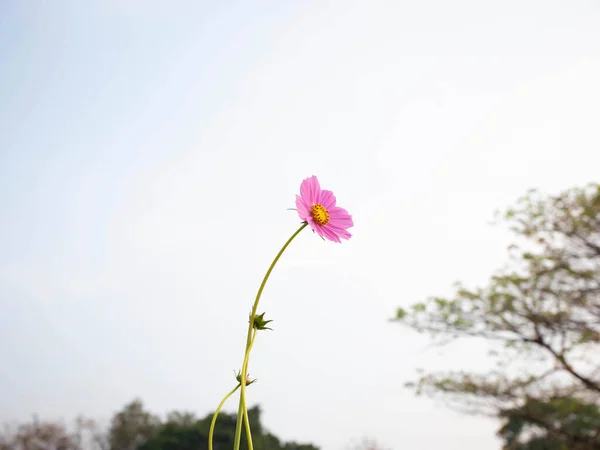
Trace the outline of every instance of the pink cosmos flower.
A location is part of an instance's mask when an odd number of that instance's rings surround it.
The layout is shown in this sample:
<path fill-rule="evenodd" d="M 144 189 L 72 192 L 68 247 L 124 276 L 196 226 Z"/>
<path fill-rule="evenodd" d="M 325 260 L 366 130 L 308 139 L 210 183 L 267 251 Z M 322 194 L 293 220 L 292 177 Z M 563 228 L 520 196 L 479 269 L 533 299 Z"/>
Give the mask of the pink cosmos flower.
<path fill-rule="evenodd" d="M 346 230 L 354 225 L 351 215 L 344 209 L 336 206 L 336 199 L 332 192 L 327 190 L 322 190 L 316 176 L 304 179 L 300 187 L 300 195 L 296 195 L 296 208 L 301 219 L 309 223 L 312 229 L 322 237 L 334 242 L 341 243 L 340 238 L 349 239 L 352 235 Z"/>

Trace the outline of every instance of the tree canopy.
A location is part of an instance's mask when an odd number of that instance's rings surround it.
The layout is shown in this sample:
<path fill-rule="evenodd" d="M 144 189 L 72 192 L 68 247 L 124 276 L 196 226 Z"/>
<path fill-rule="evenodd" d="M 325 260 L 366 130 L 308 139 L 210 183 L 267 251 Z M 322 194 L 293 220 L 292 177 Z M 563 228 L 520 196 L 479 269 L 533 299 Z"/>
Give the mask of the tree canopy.
<path fill-rule="evenodd" d="M 111 450 L 133 449 L 138 450 L 208 450 L 208 436 L 213 414 L 211 413 L 200 419 L 190 412 L 174 411 L 168 414 L 164 423 L 156 416 L 144 409 L 142 402 L 136 399 L 123 407 L 123 409 L 115 414 L 108 435 Z M 261 420 L 261 410 L 259 406 L 255 406 L 249 409 L 248 414 L 251 426 L 254 446 L 262 450 L 319 450 L 313 444 L 299 444 L 295 442 L 283 442 L 277 437 L 264 429 Z M 213 442 L 214 450 L 225 450 L 233 447 L 237 416 L 221 412 L 218 417 Z M 245 436 L 242 434 L 242 449 L 246 446 Z"/>
<path fill-rule="evenodd" d="M 138 450 L 208 450 L 208 436 L 212 417 L 212 413 L 201 419 L 195 419 L 191 414 L 172 413 L 154 436 L 138 447 Z M 252 432 L 254 447 L 263 450 L 319 450 L 315 446 L 308 444 L 300 444 L 293 442 L 282 442 L 274 435 L 264 430 L 261 421 L 261 410 L 257 405 L 247 410 Z M 218 418 L 213 443 L 214 450 L 226 450 L 233 447 L 236 424 L 236 415 L 232 414 L 221 413 Z M 241 449 L 246 447 L 245 437 L 243 434 Z"/>
<path fill-rule="evenodd" d="M 157 432 L 161 425 L 160 419 L 144 409 L 142 400 L 136 399 L 124 406 L 122 410 L 116 413 L 113 417 L 108 435 L 109 437 L 108 441 L 112 450 L 135 450 L 140 444 L 145 442 Z"/>
<path fill-rule="evenodd" d="M 600 185 L 594 184 L 583 187 L 571 189 L 554 196 L 545 196 L 536 191 L 531 191 L 503 215 L 516 235 L 516 242 L 510 248 L 510 265 L 491 277 L 486 286 L 470 290 L 459 282 L 451 298 L 433 297 L 408 309 L 398 308 L 395 320 L 419 332 L 428 333 L 441 344 L 463 337 L 482 338 L 490 341 L 492 357 L 497 358 L 499 368 L 489 373 L 452 372 L 448 373 L 427 373 L 414 383 L 409 383 L 418 393 L 441 394 L 452 405 L 468 412 L 493 415 L 504 421 L 498 435 L 504 440 L 506 449 L 583 449 L 600 448 L 600 308 Z M 526 361 L 528 370 L 514 369 L 514 363 Z"/>

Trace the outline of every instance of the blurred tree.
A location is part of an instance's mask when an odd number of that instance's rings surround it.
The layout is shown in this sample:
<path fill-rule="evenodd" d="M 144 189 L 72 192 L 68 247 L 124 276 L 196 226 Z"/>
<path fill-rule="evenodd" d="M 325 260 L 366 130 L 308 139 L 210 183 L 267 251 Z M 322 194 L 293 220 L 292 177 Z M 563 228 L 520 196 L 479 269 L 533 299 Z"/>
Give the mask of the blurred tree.
<path fill-rule="evenodd" d="M 185 412 L 173 411 L 167 415 L 167 423 L 175 423 L 183 426 L 192 425 L 196 423 L 197 419 L 194 413 L 190 412 Z"/>
<path fill-rule="evenodd" d="M 498 433 L 505 443 L 504 448 L 508 450 L 584 450 L 596 448 L 600 448 L 600 407 L 593 405 L 587 404 L 573 398 L 551 398 L 544 402 L 531 399 L 526 401 L 522 406 L 516 409 L 503 411 L 501 415 L 506 421 Z"/>
<path fill-rule="evenodd" d="M 144 410 L 142 402 L 137 399 L 127 405 L 113 417 L 108 436 L 109 444 L 111 450 L 134 450 L 141 444 L 145 442 L 155 434 L 159 430 L 161 423 L 159 418 Z"/>
<path fill-rule="evenodd" d="M 105 435 L 99 429 L 94 421 L 83 417 L 78 417 L 72 430 L 67 429 L 65 425 L 55 422 L 41 422 L 36 418 L 30 423 L 23 424 L 17 427 L 15 431 L 11 431 L 10 426 L 5 426 L 4 432 L 0 437 L 0 450 L 107 450 L 108 448 Z"/>
<path fill-rule="evenodd" d="M 486 287 L 470 290 L 458 284 L 453 298 L 432 298 L 407 310 L 399 308 L 395 320 L 420 332 L 428 332 L 442 344 L 460 337 L 478 337 L 488 340 L 492 346 L 491 355 L 498 359 L 499 368 L 490 373 L 480 374 L 461 372 L 426 374 L 410 386 L 416 387 L 417 393 L 442 394 L 450 404 L 468 412 L 488 414 L 501 418 L 504 424 L 499 434 L 504 440 L 506 449 L 585 449 L 600 448 L 598 420 L 600 391 L 600 185 L 594 185 L 568 190 L 554 197 L 546 197 L 533 190 L 504 215 L 520 241 L 510 247 L 512 266 L 493 276 Z M 517 370 L 513 364 L 527 362 Z"/>
<path fill-rule="evenodd" d="M 76 420 L 75 426 L 70 428 L 56 422 L 41 422 L 35 419 L 31 422 L 14 427 L 4 426 L 4 432 L 0 434 L 0 450 L 193 450 L 204 450 L 208 448 L 208 434 L 212 418 L 212 413 L 199 421 L 193 413 L 175 411 L 168 414 L 166 422 L 162 423 L 158 417 L 144 410 L 142 401 L 135 400 L 125 406 L 114 416 L 108 433 L 102 432 L 94 421 L 81 417 Z M 253 440 L 255 448 L 263 450 L 320 450 L 313 445 L 290 442 L 282 442 L 274 435 L 265 431 L 260 420 L 261 412 L 260 407 L 256 406 L 249 409 L 248 413 L 253 432 Z M 227 450 L 233 448 L 237 415 L 220 413 L 214 437 L 214 450 Z M 242 436 L 242 446 L 247 446 L 245 436 Z"/>
<path fill-rule="evenodd" d="M 206 450 L 208 446 L 208 436 L 212 414 L 207 415 L 203 420 L 192 420 L 193 416 L 189 414 L 174 413 L 169 414 L 169 418 L 159 431 L 144 443 L 138 446 L 138 450 Z M 265 450 L 319 450 L 313 445 L 298 444 L 291 442 L 282 444 L 277 437 L 264 431 L 260 419 L 261 410 L 256 406 L 249 409 L 248 414 L 252 429 L 253 444 L 256 449 Z M 236 423 L 236 415 L 221 413 L 218 418 L 213 444 L 214 450 L 228 450 L 233 448 Z M 244 434 L 242 440 L 242 448 L 247 447 Z"/>

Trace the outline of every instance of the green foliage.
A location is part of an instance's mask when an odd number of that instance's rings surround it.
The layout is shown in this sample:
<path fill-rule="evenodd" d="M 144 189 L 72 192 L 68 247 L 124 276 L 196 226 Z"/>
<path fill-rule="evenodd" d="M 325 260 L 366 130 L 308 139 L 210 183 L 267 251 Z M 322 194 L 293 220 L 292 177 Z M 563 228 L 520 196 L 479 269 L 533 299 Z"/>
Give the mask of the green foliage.
<path fill-rule="evenodd" d="M 420 332 L 427 332 L 442 342 L 461 337 L 479 337 L 502 345 L 503 351 L 495 350 L 499 363 L 505 367 L 518 360 L 534 360 L 540 363 L 529 373 L 518 376 L 498 371 L 486 374 L 455 373 L 427 374 L 411 385 L 420 393 L 441 394 L 454 405 L 472 412 L 492 414 L 502 418 L 512 430 L 520 420 L 520 437 L 531 430 L 542 411 L 546 421 L 561 422 L 546 429 L 547 433 L 527 447 L 505 447 L 510 449 L 541 448 L 583 448 L 581 442 L 569 441 L 574 436 L 560 414 L 569 405 L 580 405 L 575 414 L 579 420 L 594 421 L 596 412 L 583 406 L 598 404 L 600 396 L 600 185 L 591 185 L 583 188 L 568 190 L 555 197 L 545 197 L 533 190 L 504 215 L 520 244 L 511 246 L 511 268 L 493 275 L 486 286 L 470 290 L 458 283 L 452 298 L 433 298 L 406 309 L 399 309 L 395 320 Z M 536 446 L 544 436 L 549 439 L 550 434 L 555 437 L 551 447 Z M 509 434 L 503 433 L 507 445 L 515 445 Z M 573 446 L 557 447 L 558 443 Z"/>
<path fill-rule="evenodd" d="M 127 405 L 113 417 L 109 431 L 109 444 L 111 450 L 135 450 L 139 444 L 146 441 L 157 432 L 160 426 L 160 420 L 159 418 L 144 410 L 141 400 L 137 399 Z"/>
<path fill-rule="evenodd" d="M 208 450 L 208 437 L 212 414 L 207 415 L 204 419 L 195 419 L 192 414 L 170 413 L 167 421 L 147 440 L 138 446 L 136 450 Z M 247 410 L 251 426 L 254 447 L 263 450 L 319 450 L 314 445 L 298 444 L 294 442 L 281 443 L 277 437 L 265 431 L 260 420 L 261 410 L 257 405 Z M 233 448 L 237 416 L 233 414 L 220 413 L 216 425 L 213 444 L 214 450 L 226 450 Z M 245 433 L 242 436 L 242 448 L 247 447 Z"/>
<path fill-rule="evenodd" d="M 502 411 L 501 416 L 506 420 L 503 426 L 497 434 L 505 441 L 504 450 L 588 450 L 600 448 L 600 406 L 571 398 L 551 398 L 546 401 L 528 400 L 519 408 Z"/>
<path fill-rule="evenodd" d="M 15 428 L 6 425 L 0 435 L 0 450 L 32 449 L 93 450 L 208 450 L 208 436 L 213 414 L 209 414 L 200 420 L 191 412 L 174 411 L 168 414 L 164 423 L 158 417 L 145 410 L 141 401 L 136 399 L 126 405 L 114 415 L 108 432 L 99 428 L 95 422 L 80 416 L 71 428 L 59 422 L 41 422 L 36 419 L 29 423 L 24 423 Z M 265 430 L 261 421 L 261 409 L 257 405 L 248 410 L 254 446 L 257 450 L 320 450 L 312 444 L 301 444 L 294 442 L 283 442 L 276 436 Z M 218 418 L 214 436 L 213 450 L 229 450 L 233 447 L 236 425 L 237 415 L 221 413 Z M 247 448 L 247 443 L 243 432 L 242 437 L 242 448 Z"/>

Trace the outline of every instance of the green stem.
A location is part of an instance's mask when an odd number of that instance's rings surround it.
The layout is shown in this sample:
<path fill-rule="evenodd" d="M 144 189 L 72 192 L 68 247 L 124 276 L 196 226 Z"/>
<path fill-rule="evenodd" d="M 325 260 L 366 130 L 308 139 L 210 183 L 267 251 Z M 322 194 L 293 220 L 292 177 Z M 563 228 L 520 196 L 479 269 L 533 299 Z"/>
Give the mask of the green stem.
<path fill-rule="evenodd" d="M 239 450 L 241 438 L 242 418 L 245 405 L 246 375 L 252 339 L 252 331 L 254 327 L 254 320 L 262 293 L 269 277 L 276 264 L 283 253 L 292 241 L 308 224 L 306 221 L 300 227 L 287 241 L 280 250 L 274 259 L 266 273 L 260 286 L 255 299 L 251 313 L 247 335 L 246 348 L 245 355 L 242 367 L 241 386 L 241 391 L 238 412 L 238 420 L 236 426 L 236 431 L 234 443 L 234 450 Z M 249 439 L 249 448 L 252 447 Z"/>
<path fill-rule="evenodd" d="M 247 407 L 244 400 L 243 410 L 244 420 L 245 429 L 247 437 L 247 442 L 248 448 L 249 450 L 253 450 L 253 443 L 251 433 L 250 424 L 249 420 Z"/>
<path fill-rule="evenodd" d="M 241 385 L 242 384 L 238 384 L 235 388 L 228 393 L 222 400 L 218 406 L 213 416 L 209 432 L 209 437 L 208 444 L 209 450 L 213 450 L 213 436 L 217 418 L 219 413 L 223 406 L 230 396 L 234 394 Z"/>
<path fill-rule="evenodd" d="M 248 449 L 253 450 L 253 443 L 251 433 L 251 429 L 248 415 L 248 411 L 245 397 L 243 397 L 243 407 L 242 407 L 244 419 L 245 429 L 246 432 Z M 245 360 L 247 359 L 254 343 L 256 336 L 257 332 L 256 328 L 253 332 L 251 342 L 248 348 L 246 353 Z"/>
<path fill-rule="evenodd" d="M 245 397 L 243 407 L 238 409 L 238 413 L 236 425 L 237 430 L 237 423 L 241 423 L 245 418 L 246 424 L 246 432 L 249 437 L 248 441 L 252 446 L 251 439 L 250 427 L 247 413 L 247 409 L 245 403 Z M 253 345 L 256 337 L 256 331 L 255 329 L 249 346 L 246 350 L 245 359 Z M 246 377 L 242 377 L 242 373 L 240 370 L 240 387 L 242 382 L 242 379 L 246 380 Z M 241 439 L 241 431 L 240 433 L 240 441 Z"/>

